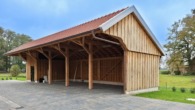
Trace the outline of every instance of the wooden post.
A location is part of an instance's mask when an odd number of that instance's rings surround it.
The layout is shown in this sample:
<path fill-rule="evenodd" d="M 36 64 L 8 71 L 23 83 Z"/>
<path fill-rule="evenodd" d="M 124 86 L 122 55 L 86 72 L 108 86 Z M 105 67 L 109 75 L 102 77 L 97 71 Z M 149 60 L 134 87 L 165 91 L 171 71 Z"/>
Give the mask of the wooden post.
<path fill-rule="evenodd" d="M 66 52 L 64 53 L 66 53 L 65 60 L 65 72 L 66 70 L 65 75 L 66 73 L 65 78 L 66 78 L 65 85 L 68 86 L 69 86 L 69 50 L 70 49 L 66 48 Z"/>
<path fill-rule="evenodd" d="M 100 82 L 100 76 L 101 78 L 100 73 L 100 60 L 98 60 L 97 63 L 98 63 L 97 66 L 98 70 L 97 71 L 98 79 Z"/>
<path fill-rule="evenodd" d="M 123 58 L 124 56 L 123 61 L 123 79 L 124 87 L 123 85 L 124 93 L 127 91 L 127 75 L 128 77 L 127 73 L 128 75 L 127 64 L 128 60 L 127 62 L 128 58 L 127 53 L 129 51 L 124 50 L 124 54 Z"/>
<path fill-rule="evenodd" d="M 48 63 L 48 84 L 51 84 L 52 82 L 52 61 L 51 52 L 49 52 Z"/>
<path fill-rule="evenodd" d="M 89 51 L 88 55 L 89 53 L 88 58 L 88 66 L 89 64 L 88 68 L 89 66 L 88 70 L 89 74 L 88 72 L 88 82 L 89 80 L 88 84 L 89 83 L 88 87 L 89 89 L 93 89 L 93 57 L 92 46 L 89 42 Z"/>
<path fill-rule="evenodd" d="M 38 82 L 38 69 L 37 62 L 38 64 L 36 57 L 34 60 L 34 80 L 37 84 Z"/>
<path fill-rule="evenodd" d="M 81 82 L 83 81 L 82 70 L 82 59 L 80 62 L 80 70 Z"/>

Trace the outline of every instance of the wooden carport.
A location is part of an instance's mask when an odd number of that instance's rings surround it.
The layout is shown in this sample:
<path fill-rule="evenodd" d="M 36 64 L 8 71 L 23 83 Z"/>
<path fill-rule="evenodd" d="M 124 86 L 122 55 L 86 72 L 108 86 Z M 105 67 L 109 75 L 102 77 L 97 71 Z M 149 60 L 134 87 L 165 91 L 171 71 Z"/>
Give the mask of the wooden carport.
<path fill-rule="evenodd" d="M 119 84 L 124 86 L 124 90 L 126 93 L 130 92 L 134 93 L 137 91 L 152 91 L 157 89 L 158 85 L 158 79 L 159 61 L 161 57 L 164 53 L 162 48 L 137 11 L 134 6 L 132 6 L 115 12 L 107 15 L 85 23 L 74 27 L 42 38 L 25 44 L 6 53 L 6 55 L 21 56 L 27 62 L 26 67 L 27 75 L 27 79 L 30 80 L 32 72 L 32 66 L 34 71 L 34 80 L 38 81 L 39 77 L 48 76 L 48 83 L 51 84 L 55 80 L 61 80 L 65 79 L 65 85 L 69 87 L 69 81 L 71 80 L 88 81 L 88 88 L 92 90 L 94 82 L 112 84 Z M 141 63 L 147 63 L 147 67 Z"/>

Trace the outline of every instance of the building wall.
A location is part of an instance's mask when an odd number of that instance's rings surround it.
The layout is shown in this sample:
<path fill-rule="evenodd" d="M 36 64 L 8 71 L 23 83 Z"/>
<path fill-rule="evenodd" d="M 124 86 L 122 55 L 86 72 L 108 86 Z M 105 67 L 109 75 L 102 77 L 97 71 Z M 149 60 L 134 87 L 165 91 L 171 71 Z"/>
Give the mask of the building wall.
<path fill-rule="evenodd" d="M 35 81 L 37 81 L 36 69 L 37 65 L 36 67 L 36 63 L 35 59 L 34 59 L 31 57 L 27 55 L 26 69 L 26 78 L 27 80 L 31 80 L 31 66 L 34 66 L 34 70 L 35 74 L 34 72 L 35 76 L 34 77 Z"/>
<path fill-rule="evenodd" d="M 122 69 L 123 59 L 122 57 L 115 57 L 113 58 L 108 58 L 94 59 L 93 62 L 93 80 L 100 81 L 116 82 L 121 83 L 123 82 L 123 73 Z M 78 60 L 76 61 L 70 61 L 70 79 L 77 79 L 88 80 L 88 61 L 86 60 Z"/>
<path fill-rule="evenodd" d="M 115 36 L 121 38 L 126 46 L 128 50 L 133 51 L 139 52 L 152 54 L 157 55 L 161 55 L 160 51 L 159 50 L 150 38 L 149 36 L 140 24 L 136 18 L 133 14 L 131 14 L 126 17 L 113 26 L 104 32 L 107 34 Z"/>
<path fill-rule="evenodd" d="M 29 56 L 27 56 L 26 69 L 26 76 L 27 80 L 31 80 L 31 66 L 34 66 L 34 80 L 36 81 L 40 80 L 38 79 L 41 78 L 46 75 L 47 77 L 48 75 L 48 60 L 46 59 L 44 60 L 40 59 L 36 59 L 36 60 Z M 52 77 L 53 79 L 51 80 L 64 80 L 65 78 L 65 71 L 64 60 L 52 60 Z"/>
<path fill-rule="evenodd" d="M 159 85 L 159 70 L 160 56 L 154 55 L 145 54 L 136 52 L 127 51 L 126 53 L 125 51 L 125 61 L 126 69 L 125 67 L 126 75 L 125 73 L 126 81 L 126 85 L 125 90 L 128 91 L 134 91 L 138 90 L 151 88 L 158 87 Z"/>
<path fill-rule="evenodd" d="M 122 71 L 123 58 L 121 57 L 116 57 L 112 58 L 108 58 L 94 59 L 93 64 L 93 79 L 97 81 L 104 81 L 111 82 L 122 83 L 123 81 L 123 69 Z M 74 79 L 84 80 L 88 80 L 88 61 L 86 60 L 73 60 L 75 61 L 70 61 L 70 79 Z M 64 60 L 52 60 L 52 80 L 65 80 L 65 67 Z M 45 75 L 48 76 L 48 61 L 47 59 L 41 60 L 43 59 L 38 59 L 37 62 L 37 80 Z M 27 80 L 30 80 L 30 67 L 32 66 L 36 66 L 35 63 L 35 61 L 30 57 L 28 57 L 27 60 L 26 66 L 27 70 L 26 72 L 27 76 Z"/>
<path fill-rule="evenodd" d="M 137 19 L 133 14 L 131 14 L 124 18 L 116 24 L 112 26 L 112 27 L 105 31 L 105 33 L 119 38 L 123 40 L 122 41 L 127 49 L 124 53 L 124 79 L 125 77 L 124 84 L 124 89 L 126 92 L 137 91 L 152 88 L 158 87 L 159 85 L 159 69 L 160 57 L 162 54 L 143 27 Z"/>
<path fill-rule="evenodd" d="M 64 60 L 52 60 L 52 80 L 64 80 L 65 78 L 65 69 Z M 43 78 L 43 76 L 48 76 L 48 60 L 46 59 L 42 60 L 44 59 L 40 59 L 39 61 L 38 59 L 38 79 L 41 78 Z"/>
<path fill-rule="evenodd" d="M 29 64 L 30 66 L 29 56 L 27 56 L 26 67 L 26 79 L 29 80 L 30 80 L 30 68 Z"/>

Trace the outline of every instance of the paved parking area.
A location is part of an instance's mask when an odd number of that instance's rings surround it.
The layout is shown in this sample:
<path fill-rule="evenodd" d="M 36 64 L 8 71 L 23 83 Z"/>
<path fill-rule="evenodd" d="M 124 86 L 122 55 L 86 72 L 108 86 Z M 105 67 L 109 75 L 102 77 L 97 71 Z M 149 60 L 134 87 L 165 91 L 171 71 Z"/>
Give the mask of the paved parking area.
<path fill-rule="evenodd" d="M 38 84 L 29 82 L 13 81 L 0 81 L 0 96 L 16 104 L 22 106 L 17 110 L 168 110 L 195 110 L 195 105 L 179 103 L 166 101 L 157 100 L 127 95 L 122 94 L 122 87 L 118 86 L 99 85 L 95 85 L 93 90 L 87 90 L 87 83 L 71 83 L 70 87 L 65 87 L 63 83 L 58 83 L 50 85 L 46 84 Z M 0 99 L 0 110 L 11 110 L 15 108 L 4 101 Z"/>

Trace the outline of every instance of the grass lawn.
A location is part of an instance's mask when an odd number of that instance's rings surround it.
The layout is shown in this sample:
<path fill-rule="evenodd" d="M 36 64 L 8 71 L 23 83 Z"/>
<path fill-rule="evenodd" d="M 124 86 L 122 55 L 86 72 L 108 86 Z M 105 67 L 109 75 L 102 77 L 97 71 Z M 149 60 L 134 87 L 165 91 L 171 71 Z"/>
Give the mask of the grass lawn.
<path fill-rule="evenodd" d="M 17 78 L 17 79 L 15 78 L 17 77 L 12 77 L 12 80 L 16 80 L 24 81 L 26 80 L 26 74 L 24 73 L 20 73 Z M 10 81 L 11 75 L 8 73 L 0 73 L 0 80 L 2 80 L 2 77 L 5 81 L 7 77 Z"/>
<path fill-rule="evenodd" d="M 146 97 L 149 98 L 160 99 L 169 101 L 180 102 L 186 103 L 195 104 L 195 102 L 191 101 L 187 101 L 186 98 L 195 98 L 195 94 L 190 93 L 190 88 L 195 88 L 195 82 L 191 82 L 192 78 L 195 78 L 195 76 L 180 76 L 164 75 L 160 74 L 160 87 L 159 91 L 147 93 L 137 94 L 136 96 Z M 183 88 L 181 87 L 186 88 L 186 92 L 185 93 L 181 93 L 180 90 L 180 88 Z M 173 92 L 171 88 L 173 87 L 175 87 L 177 88 L 176 92 Z"/>
<path fill-rule="evenodd" d="M 166 82 L 167 84 L 168 89 L 169 87 L 172 88 L 173 86 L 181 88 L 181 87 L 188 88 L 195 88 L 195 81 L 193 84 L 192 79 L 193 78 L 195 78 L 195 76 L 187 76 L 173 75 L 166 75 L 160 74 L 160 87 L 166 87 Z"/>

